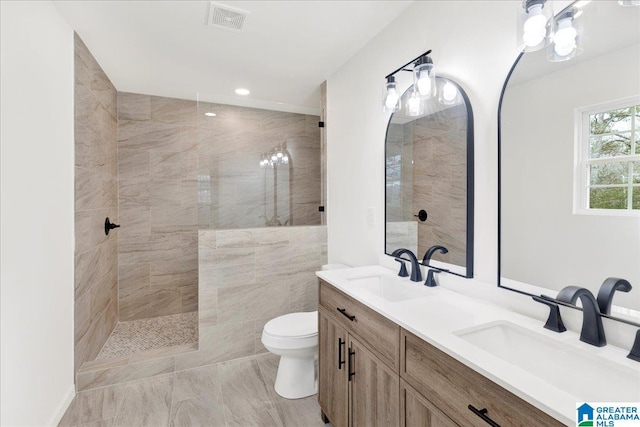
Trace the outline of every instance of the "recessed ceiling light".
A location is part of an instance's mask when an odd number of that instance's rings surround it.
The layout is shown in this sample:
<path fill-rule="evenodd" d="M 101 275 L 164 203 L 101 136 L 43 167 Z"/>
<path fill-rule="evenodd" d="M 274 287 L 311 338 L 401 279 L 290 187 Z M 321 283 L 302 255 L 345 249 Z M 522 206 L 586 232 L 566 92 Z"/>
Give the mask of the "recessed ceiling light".
<path fill-rule="evenodd" d="M 216 115 L 216 113 L 211 112 L 207 112 L 203 114 L 206 116 L 211 117 L 215 117 Z"/>
<path fill-rule="evenodd" d="M 247 89 L 243 88 L 239 88 L 235 90 L 235 93 L 239 95 L 245 96 L 250 94 L 250 91 Z"/>

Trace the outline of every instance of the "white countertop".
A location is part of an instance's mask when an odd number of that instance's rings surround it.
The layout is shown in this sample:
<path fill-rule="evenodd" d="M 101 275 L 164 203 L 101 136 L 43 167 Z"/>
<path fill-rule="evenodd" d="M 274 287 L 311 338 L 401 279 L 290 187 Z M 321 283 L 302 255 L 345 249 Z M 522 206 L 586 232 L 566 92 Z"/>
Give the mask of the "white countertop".
<path fill-rule="evenodd" d="M 628 351 L 609 345 L 598 348 L 579 341 L 579 335 L 573 332 L 556 333 L 543 328 L 544 323 L 506 309 L 442 287 L 429 288 L 420 283 L 411 282 L 408 278 L 398 278 L 397 272 L 381 266 L 361 267 L 317 272 L 317 276 L 381 314 L 461 362 L 475 370 L 529 403 L 567 425 L 575 425 L 576 403 L 591 401 L 609 402 L 619 400 L 611 398 L 616 383 L 605 383 L 598 387 L 597 399 L 587 399 L 567 392 L 553 385 L 517 366 L 509 363 L 457 336 L 454 332 L 493 322 L 506 321 L 579 350 L 594 357 L 601 358 L 632 374 L 637 373 L 638 389 L 637 395 L 624 396 L 626 402 L 640 402 L 640 363 L 626 358 Z M 416 293 L 417 297 L 403 301 L 391 302 L 367 291 L 360 286 L 352 286 L 351 278 L 380 275 L 400 281 L 399 285 Z M 575 375 L 589 375 L 580 370 L 580 366 L 575 366 Z M 471 287 L 473 279 L 458 279 L 468 281 Z"/>

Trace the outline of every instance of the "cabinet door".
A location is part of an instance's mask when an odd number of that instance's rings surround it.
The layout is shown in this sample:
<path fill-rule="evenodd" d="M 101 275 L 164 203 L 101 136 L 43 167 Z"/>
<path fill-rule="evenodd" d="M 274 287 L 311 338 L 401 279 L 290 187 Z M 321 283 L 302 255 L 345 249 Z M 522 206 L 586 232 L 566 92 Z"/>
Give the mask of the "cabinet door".
<path fill-rule="evenodd" d="M 348 384 L 346 359 L 348 355 L 347 344 L 347 331 L 331 321 L 323 311 L 319 310 L 318 332 L 319 348 L 318 402 L 323 412 L 329 419 L 333 427 L 348 427 Z"/>
<path fill-rule="evenodd" d="M 400 381 L 401 392 L 400 403 L 401 407 L 400 420 L 401 427 L 457 427 L 457 425 L 441 412 L 430 402 L 416 391 L 403 380 Z"/>
<path fill-rule="evenodd" d="M 320 280 L 319 299 L 319 305 L 332 317 L 336 324 L 345 328 L 349 333 L 358 337 L 378 359 L 384 362 L 397 373 L 399 373 L 399 347 L 400 327 L 392 321 L 356 300 L 340 291 L 332 285 Z"/>
<path fill-rule="evenodd" d="M 446 354 L 430 344 L 406 330 L 402 330 L 401 345 L 401 377 L 451 419 L 461 426 L 487 427 L 487 421 L 469 408 L 470 404 L 478 410 L 487 409 L 486 416 L 498 425 L 516 427 L 542 426 L 549 427 L 559 427 L 564 425 L 547 414 L 531 405 L 479 373 Z"/>
<path fill-rule="evenodd" d="M 400 392 L 398 374 L 384 364 L 354 338 L 349 336 L 349 348 L 348 363 L 350 369 L 351 427 L 391 427 L 399 425 L 400 406 L 399 402 Z"/>

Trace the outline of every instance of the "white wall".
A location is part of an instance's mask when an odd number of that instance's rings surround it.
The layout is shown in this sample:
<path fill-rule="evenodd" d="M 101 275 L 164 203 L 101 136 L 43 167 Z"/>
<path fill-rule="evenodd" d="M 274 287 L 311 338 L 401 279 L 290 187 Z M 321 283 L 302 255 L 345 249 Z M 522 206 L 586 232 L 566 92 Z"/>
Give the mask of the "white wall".
<path fill-rule="evenodd" d="M 63 20 L 51 2 L 11 2 L 1 1 L 1 58 L 0 62 L 1 90 L 1 288 L 0 292 L 1 338 L 1 414 L 0 425 L 52 425 L 73 396 L 73 208 L 74 204 L 73 73 L 73 31 Z"/>
<path fill-rule="evenodd" d="M 634 285 L 640 284 L 640 218 L 632 217 L 573 214 L 574 110 L 640 94 L 640 51 L 636 44 L 556 71 L 516 85 L 510 85 L 503 104 L 503 194 L 502 273 L 503 277 L 558 290 L 570 284 L 586 287 L 596 294 L 603 280 L 610 276 L 626 278 Z M 614 302 L 618 305 L 640 310 L 640 293 L 635 290 L 629 293 L 617 293 Z M 532 56 L 529 61 L 521 61 L 524 69 L 532 62 L 546 59 Z"/>
<path fill-rule="evenodd" d="M 475 129 L 475 277 L 495 284 L 497 259 L 497 111 L 500 92 L 505 78 L 517 55 L 515 25 L 517 1 L 429 1 L 416 2 L 328 80 L 328 194 L 329 262 L 343 262 L 350 265 L 375 264 L 383 251 L 384 173 L 383 168 L 384 140 L 388 117 L 381 108 L 384 76 L 412 58 L 430 49 L 438 73 L 459 83 L 468 94 L 473 108 Z M 367 207 L 375 207 L 376 226 L 367 226 Z"/>

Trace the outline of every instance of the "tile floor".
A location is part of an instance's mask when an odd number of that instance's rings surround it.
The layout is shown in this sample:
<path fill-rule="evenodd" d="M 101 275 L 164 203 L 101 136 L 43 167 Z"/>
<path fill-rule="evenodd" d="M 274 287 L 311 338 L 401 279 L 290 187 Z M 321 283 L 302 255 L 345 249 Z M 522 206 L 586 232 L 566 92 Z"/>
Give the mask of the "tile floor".
<path fill-rule="evenodd" d="M 119 322 L 96 358 L 96 360 L 103 360 L 115 358 L 130 354 L 162 348 L 194 343 L 198 341 L 198 312 L 193 312 L 185 313 L 131 321 Z"/>
<path fill-rule="evenodd" d="M 273 386 L 277 369 L 278 357 L 269 353 L 230 361 L 142 380 L 78 393 L 58 426 L 110 427 L 123 426 L 131 427 L 148 426 L 152 427 L 175 426 L 234 426 L 323 427 L 316 396 L 295 400 L 288 400 L 276 395 Z"/>

